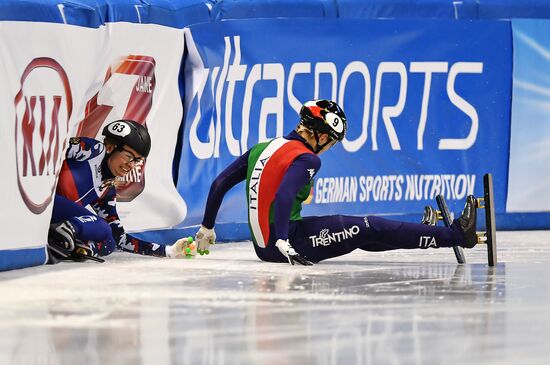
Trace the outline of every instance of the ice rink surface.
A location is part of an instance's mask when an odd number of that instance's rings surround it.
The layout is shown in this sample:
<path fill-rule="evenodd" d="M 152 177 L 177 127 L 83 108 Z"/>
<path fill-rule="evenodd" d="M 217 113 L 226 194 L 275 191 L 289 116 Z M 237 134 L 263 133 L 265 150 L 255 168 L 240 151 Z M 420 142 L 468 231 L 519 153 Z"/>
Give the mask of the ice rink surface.
<path fill-rule="evenodd" d="M 113 254 L 106 263 L 68 263 L 0 273 L 0 364 L 281 364 L 550 364 L 550 231 L 534 232 L 498 232 L 500 262 L 496 268 L 487 267 L 485 245 L 466 251 L 468 264 L 457 265 L 451 249 L 438 249 L 373 253 L 359 251 L 309 267 L 259 262 L 249 242 L 217 245 L 209 256 L 188 260 L 167 260 L 122 253 Z"/>

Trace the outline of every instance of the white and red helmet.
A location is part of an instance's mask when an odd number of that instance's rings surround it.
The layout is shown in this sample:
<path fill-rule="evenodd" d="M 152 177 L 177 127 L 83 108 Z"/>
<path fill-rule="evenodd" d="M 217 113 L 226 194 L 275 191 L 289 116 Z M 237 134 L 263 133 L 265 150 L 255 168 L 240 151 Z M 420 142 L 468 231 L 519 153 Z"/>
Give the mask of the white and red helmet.
<path fill-rule="evenodd" d="M 330 138 L 337 141 L 342 141 L 347 130 L 347 120 L 343 110 L 334 101 L 321 99 L 322 100 L 314 100 L 306 102 L 302 107 L 300 111 L 300 123 L 312 131 L 317 135 L 320 133 L 324 133 L 328 134 Z"/>

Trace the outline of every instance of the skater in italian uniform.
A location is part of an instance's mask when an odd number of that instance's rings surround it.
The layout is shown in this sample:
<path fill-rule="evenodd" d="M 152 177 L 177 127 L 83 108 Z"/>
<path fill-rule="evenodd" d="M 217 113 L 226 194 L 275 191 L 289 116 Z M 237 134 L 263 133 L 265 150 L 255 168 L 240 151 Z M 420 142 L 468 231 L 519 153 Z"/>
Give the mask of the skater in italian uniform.
<path fill-rule="evenodd" d="M 107 256 L 117 248 L 124 251 L 153 256 L 175 258 L 185 257 L 184 251 L 188 245 L 187 240 L 181 239 L 171 246 L 144 241 L 125 233 L 116 210 L 116 188 L 118 179 L 126 175 L 148 156 L 151 146 L 150 136 L 146 128 L 139 123 L 129 120 L 120 120 L 110 123 L 101 131 L 105 138 L 103 142 L 90 138 L 71 138 L 64 162 L 62 166 L 57 187 L 48 241 L 52 253 L 59 258 L 64 258 L 68 252 L 70 258 L 82 258 L 82 256 Z"/>
<path fill-rule="evenodd" d="M 301 204 L 309 196 L 312 179 L 322 166 L 319 156 L 345 137 L 347 126 L 345 114 L 337 104 L 326 99 L 306 102 L 300 110 L 300 120 L 297 128 L 286 136 L 256 145 L 229 165 L 213 182 L 210 189 L 201 226 L 196 235 L 196 242 L 199 250 L 207 250 L 216 238 L 214 228 L 216 216 L 226 191 L 245 179 L 250 232 L 257 256 L 264 261 L 307 265 L 349 253 L 358 248 L 367 251 L 379 251 L 436 247 L 449 247 L 456 245 L 471 248 L 477 243 L 475 197 L 468 196 L 463 213 L 449 228 L 396 221 L 374 216 L 361 217 L 337 215 L 327 216 L 300 217 Z M 430 222 L 430 216 L 424 219 Z"/>

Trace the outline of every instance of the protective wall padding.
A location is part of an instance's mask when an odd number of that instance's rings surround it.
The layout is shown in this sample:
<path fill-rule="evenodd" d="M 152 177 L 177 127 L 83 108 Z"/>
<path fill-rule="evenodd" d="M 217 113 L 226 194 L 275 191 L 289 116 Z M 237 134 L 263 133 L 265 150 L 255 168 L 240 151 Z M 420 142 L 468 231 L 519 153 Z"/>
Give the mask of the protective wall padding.
<path fill-rule="evenodd" d="M 436 0 L 411 1 L 407 0 L 371 0 L 367 1 L 349 0 L 338 0 L 337 4 L 339 17 L 344 18 L 376 19 L 379 18 L 428 18 L 451 19 L 473 19 L 478 18 L 478 1 L 474 0 L 463 0 L 459 2 Z"/>
<path fill-rule="evenodd" d="M 211 4 L 202 0 L 99 0 L 92 1 L 88 0 L 73 0 L 69 1 L 49 0 L 2 0 L 0 4 L 0 20 L 9 21 L 27 21 L 57 23 L 63 23 L 93 28 L 97 28 L 105 23 L 114 22 L 149 23 L 178 28 L 182 28 L 192 24 L 210 21 L 210 10 Z"/>
<path fill-rule="evenodd" d="M 524 1 L 510 0 L 463 0 L 459 1 L 445 0 L 422 0 L 418 1 L 402 0 L 333 0 L 301 0 L 297 1 L 287 0 L 272 0 L 268 1 L 248 0 L 222 0 L 214 1 L 211 17 L 213 21 L 233 19 L 264 18 L 277 18 L 281 17 L 300 18 L 333 17 L 367 19 L 399 19 L 422 18 L 455 19 L 501 19 L 524 18 L 550 18 L 550 2 L 543 0 L 528 0 Z"/>
<path fill-rule="evenodd" d="M 224 0 L 215 2 L 212 9 L 211 18 L 214 21 L 234 19 L 263 18 L 321 18 L 326 17 L 333 18 L 338 16 L 337 12 L 336 1 L 324 0 L 270 0 L 266 1 L 246 0 Z"/>
<path fill-rule="evenodd" d="M 4 271 L 45 264 L 47 259 L 46 250 L 45 246 L 44 247 L 36 248 L 12 250 L 0 250 L 0 271 Z"/>
<path fill-rule="evenodd" d="M 523 18 L 550 18 L 550 2 L 543 0 L 463 0 L 459 1 L 443 0 L 424 0 L 420 1 L 398 0 L 269 0 L 265 1 L 255 0 L 72 0 L 1 0 L 0 5 L 0 20 L 60 23 L 96 28 L 108 22 L 150 23 L 179 28 L 194 24 L 233 19 L 274 18 L 329 18 L 386 19 L 434 18 L 443 19 L 500 19 Z"/>
<path fill-rule="evenodd" d="M 178 28 L 182 28 L 193 24 L 206 22 L 210 22 L 210 9 L 211 5 L 208 1 L 198 0 L 141 0 L 142 7 L 147 9 L 148 14 L 147 23 L 163 25 Z M 118 1 L 125 2 L 123 0 Z"/>
<path fill-rule="evenodd" d="M 27 21 L 58 23 L 64 23 L 89 27 L 97 27 L 103 24 L 103 20 L 102 15 L 105 11 L 105 5 L 94 1 L 70 1 L 42 0 L 24 1 L 16 0 L 3 0 L 0 4 L 0 20 Z"/>
<path fill-rule="evenodd" d="M 478 6 L 479 18 L 486 19 L 496 19 L 529 18 L 545 19 L 550 17 L 550 2 L 546 0 L 478 0 Z"/>

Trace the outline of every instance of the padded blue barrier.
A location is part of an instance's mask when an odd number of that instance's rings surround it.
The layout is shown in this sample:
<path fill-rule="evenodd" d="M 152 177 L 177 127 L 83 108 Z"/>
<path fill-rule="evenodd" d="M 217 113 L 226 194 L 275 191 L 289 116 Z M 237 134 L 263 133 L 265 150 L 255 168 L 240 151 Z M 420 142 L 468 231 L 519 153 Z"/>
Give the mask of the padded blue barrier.
<path fill-rule="evenodd" d="M 474 19 L 478 17 L 478 0 L 472 0 L 453 1 L 431 0 L 414 1 L 404 0 L 372 0 L 368 1 L 348 0 L 337 0 L 338 13 L 340 18 L 358 18 L 365 19 L 388 18 L 427 18 L 450 19 Z"/>
<path fill-rule="evenodd" d="M 0 271 L 4 271 L 9 270 L 27 267 L 41 265 L 45 264 L 47 259 L 46 250 L 45 246 L 44 247 L 36 248 L 13 250 L 0 250 Z"/>
<path fill-rule="evenodd" d="M 106 23 L 113 22 L 152 23 L 171 27 L 182 28 L 192 24 L 210 21 L 210 9 L 211 5 L 208 1 L 198 0 L 98 0 L 72 0 L 68 1 L 52 0 L 2 0 L 0 4 L 0 20 L 9 21 L 26 21 L 60 23 L 96 28 Z"/>
<path fill-rule="evenodd" d="M 1 0 L 0 5 L 0 20 L 62 23 L 90 27 L 98 27 L 107 22 L 119 22 L 150 23 L 180 28 L 193 24 L 232 19 L 267 18 L 327 18 L 388 19 L 428 18 L 451 19 L 500 19 L 523 18 L 550 18 L 550 2 L 543 0 L 528 0 L 519 2 L 515 0 L 425 0 L 412 2 L 408 0 L 372 0 L 368 1 L 352 0 L 271 0 L 265 1 L 249 0 L 62 0 Z"/>
<path fill-rule="evenodd" d="M 63 23 L 63 19 L 59 10 L 56 5 L 57 1 L 51 0 L 34 1 L 16 0 L 4 0 L 0 2 L 0 20 L 5 21 L 27 21 L 48 22 Z"/>
<path fill-rule="evenodd" d="M 501 19 L 524 18 L 550 18 L 550 2 L 546 0 L 477 0 L 478 6 L 479 18 L 490 19 Z"/>
<path fill-rule="evenodd" d="M 199 0 L 141 0 L 140 2 L 147 5 L 148 9 L 148 23 L 156 24 L 179 28 L 198 23 L 209 22 L 210 18 L 210 9 L 211 5 L 209 1 Z M 107 2 L 113 2 L 111 0 Z"/>
<path fill-rule="evenodd" d="M 211 18 L 215 21 L 234 19 L 263 18 L 316 18 L 329 17 L 333 18 L 338 16 L 337 11 L 336 2 L 329 0 L 269 0 L 265 1 L 247 0 L 224 0 L 215 2 L 212 11 Z"/>
<path fill-rule="evenodd" d="M 104 24 L 107 14 L 107 7 L 106 2 L 102 0 L 98 1 L 80 0 L 62 1 L 64 15 L 67 24 L 97 28 Z"/>
<path fill-rule="evenodd" d="M 288 17 L 292 18 L 331 17 L 368 19 L 395 18 L 403 19 L 412 18 L 467 19 L 501 19 L 524 18 L 550 18 L 550 2 L 545 0 L 528 0 L 524 1 L 510 0 L 423 0 L 419 1 L 401 0 L 371 0 L 367 1 L 355 0 L 302 0 L 298 1 L 286 0 L 268 1 L 246 0 L 216 0 L 212 10 L 212 20 L 216 21 L 220 20 L 235 19 Z"/>
<path fill-rule="evenodd" d="M 0 20 L 64 23 L 89 27 L 99 27 L 103 22 L 102 14 L 105 10 L 104 5 L 95 1 L 81 1 L 75 0 L 68 2 L 52 0 L 35 0 L 31 1 L 23 0 L 3 0 L 0 4 Z"/>
<path fill-rule="evenodd" d="M 143 23 L 148 23 L 149 17 L 149 10 L 148 5 L 139 0 L 108 0 L 106 3 L 107 10 L 105 20 L 105 22 L 120 22 Z"/>
<path fill-rule="evenodd" d="M 209 4 L 202 0 L 179 0 L 175 1 L 163 0 L 106 0 L 106 5 L 108 10 L 105 22 L 126 22 L 155 24 L 177 28 L 182 28 L 192 24 L 210 21 L 210 15 Z"/>

